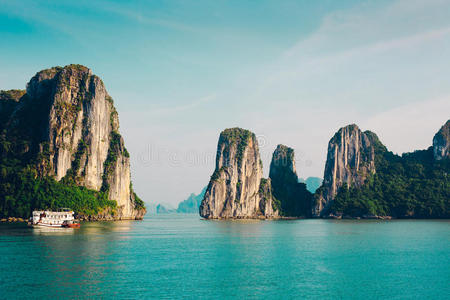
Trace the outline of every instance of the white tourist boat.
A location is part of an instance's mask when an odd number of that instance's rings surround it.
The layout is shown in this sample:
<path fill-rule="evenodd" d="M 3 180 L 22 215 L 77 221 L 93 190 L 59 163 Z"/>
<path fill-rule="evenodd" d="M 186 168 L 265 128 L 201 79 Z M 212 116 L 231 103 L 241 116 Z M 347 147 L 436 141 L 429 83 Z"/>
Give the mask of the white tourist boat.
<path fill-rule="evenodd" d="M 76 228 L 81 227 L 79 223 L 74 222 L 74 212 L 69 209 L 61 209 L 57 211 L 44 210 L 46 211 L 33 211 L 32 216 L 30 221 L 30 225 L 38 227 L 43 227 L 62 228 L 66 227 L 71 228 Z"/>

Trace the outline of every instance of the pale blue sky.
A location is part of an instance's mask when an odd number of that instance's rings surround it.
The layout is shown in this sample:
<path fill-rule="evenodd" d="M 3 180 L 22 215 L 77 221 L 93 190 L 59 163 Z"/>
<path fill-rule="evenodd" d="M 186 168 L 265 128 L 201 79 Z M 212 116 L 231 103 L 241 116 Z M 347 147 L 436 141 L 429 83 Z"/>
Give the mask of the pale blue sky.
<path fill-rule="evenodd" d="M 206 185 L 214 167 L 214 158 L 218 135 L 223 128 L 238 126 L 253 130 L 260 139 L 266 177 L 271 154 L 278 142 L 295 147 L 299 177 L 322 176 L 328 140 L 338 128 L 350 123 L 358 123 L 361 128 L 375 131 L 389 148 L 398 153 L 424 148 L 431 144 L 432 136 L 450 116 L 450 0 L 345 1 L 118 1 L 0 1 L 0 89 L 24 88 L 27 81 L 39 70 L 53 66 L 74 63 L 84 64 L 103 79 L 119 111 L 121 130 L 132 157 L 132 173 L 135 189 L 148 202 L 177 203 Z"/>

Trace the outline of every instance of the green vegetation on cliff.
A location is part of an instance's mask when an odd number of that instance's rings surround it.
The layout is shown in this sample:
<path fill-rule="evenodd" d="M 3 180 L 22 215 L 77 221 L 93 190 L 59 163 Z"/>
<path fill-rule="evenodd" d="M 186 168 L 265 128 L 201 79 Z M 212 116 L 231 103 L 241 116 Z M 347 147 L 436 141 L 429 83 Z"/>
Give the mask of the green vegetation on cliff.
<path fill-rule="evenodd" d="M 450 218 L 450 159 L 438 161 L 433 159 L 433 150 L 431 146 L 428 150 L 417 151 L 399 156 L 387 151 L 378 151 L 375 158 L 376 173 L 370 176 L 361 188 L 356 188 L 345 185 L 341 187 L 330 209 L 330 213 L 340 213 L 351 216 L 377 215 L 384 216 L 426 218 Z"/>
<path fill-rule="evenodd" d="M 59 182 L 49 176 L 42 176 L 40 168 L 45 167 L 45 161 L 49 154 L 48 144 L 39 141 L 36 129 L 32 126 L 41 122 L 39 114 L 33 115 L 29 109 L 19 110 L 16 121 L 18 126 L 6 128 L 4 123 L 0 125 L 0 217 L 29 217 L 32 211 L 36 209 L 54 209 L 64 207 L 68 207 L 83 215 L 95 215 L 107 209 L 113 212 L 117 205 L 116 201 L 108 200 L 108 194 L 104 192 L 97 192 L 75 184 L 74 171 Z M 78 169 L 79 161 L 77 154 L 72 166 Z M 80 142 L 79 151 L 83 151 L 84 145 Z M 29 122 L 19 122 L 25 118 Z M 42 151 L 38 151 L 40 143 Z"/>
<path fill-rule="evenodd" d="M 32 210 L 39 209 L 55 209 L 64 207 L 68 207 L 82 215 L 95 215 L 108 208 L 112 213 L 117 206 L 116 201 L 108 200 L 107 193 L 90 190 L 84 187 L 65 182 L 58 182 L 50 177 L 38 177 L 34 169 L 28 168 L 22 168 L 15 166 L 10 166 L 0 163 L 0 217 L 16 216 L 29 218 Z"/>

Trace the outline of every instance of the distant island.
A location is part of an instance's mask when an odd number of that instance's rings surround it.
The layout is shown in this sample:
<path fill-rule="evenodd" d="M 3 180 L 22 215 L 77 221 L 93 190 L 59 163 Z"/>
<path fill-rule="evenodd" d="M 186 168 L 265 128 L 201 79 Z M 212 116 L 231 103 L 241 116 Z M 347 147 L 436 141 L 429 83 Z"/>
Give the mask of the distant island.
<path fill-rule="evenodd" d="M 192 193 L 188 198 L 184 200 L 179 203 L 177 208 L 174 208 L 167 204 L 160 203 L 155 205 L 155 209 L 150 212 L 150 214 L 167 214 L 171 213 L 190 214 L 198 214 L 200 205 L 206 191 L 206 187 L 198 194 Z"/>
<path fill-rule="evenodd" d="M 67 206 L 77 212 L 79 219 L 91 220 L 142 219 L 146 211 L 144 203 L 133 191 L 130 173 L 130 157 L 119 131 L 119 118 L 111 97 L 107 92 L 101 79 L 95 75 L 87 67 L 80 65 L 70 65 L 63 67 L 55 67 L 38 72 L 27 84 L 26 90 L 0 91 L 0 217 L 17 217 L 28 218 L 34 209 L 54 209 Z"/>
<path fill-rule="evenodd" d="M 163 214 L 176 213 L 176 209 L 168 208 L 162 204 L 158 204 L 157 206 L 156 204 L 156 214 Z"/>
<path fill-rule="evenodd" d="M 202 201 L 206 191 L 207 186 L 204 188 L 203 188 L 201 192 L 197 195 L 193 193 L 185 200 L 179 203 L 178 207 L 176 211 L 178 213 L 194 213 L 198 214 L 200 205 Z"/>
<path fill-rule="evenodd" d="M 318 177 L 309 177 L 305 179 L 301 178 L 299 178 L 299 182 L 304 183 L 306 184 L 307 190 L 311 192 L 311 193 L 315 193 L 315 192 L 321 185 L 323 181 L 323 179 Z"/>
<path fill-rule="evenodd" d="M 419 150 L 399 156 L 392 153 L 381 143 L 375 133 L 368 131 L 363 132 L 354 124 L 342 128 L 330 139 L 324 174 L 324 179 L 319 188 L 313 192 L 298 180 L 294 157 L 294 150 L 284 145 L 278 145 L 273 154 L 270 170 L 269 178 L 265 179 L 262 175 L 262 164 L 255 135 L 250 131 L 239 128 L 226 129 L 220 134 L 217 151 L 215 171 L 212 175 L 200 208 L 200 216 L 207 219 L 250 218 L 307 218 L 311 217 L 346 218 L 450 218 L 450 121 L 449 119 L 434 136 L 432 146 L 425 150 Z"/>

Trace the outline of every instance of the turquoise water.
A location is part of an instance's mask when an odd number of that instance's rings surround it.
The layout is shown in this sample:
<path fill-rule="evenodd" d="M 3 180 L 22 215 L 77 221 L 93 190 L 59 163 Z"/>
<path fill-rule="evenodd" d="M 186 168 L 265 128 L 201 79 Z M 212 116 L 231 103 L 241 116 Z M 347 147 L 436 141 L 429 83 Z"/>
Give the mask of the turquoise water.
<path fill-rule="evenodd" d="M 167 215 L 163 216 L 148 216 L 144 221 L 104 223 L 85 223 L 79 230 L 40 230 L 8 225 L 0 225 L 0 298 L 83 298 L 87 297 L 187 299 L 261 298 L 290 299 L 305 297 L 312 298 L 394 299 L 415 298 L 441 299 L 450 298 L 450 221 L 424 220 L 408 220 L 388 221 L 364 220 L 221 221 L 205 221 L 194 215 Z"/>

